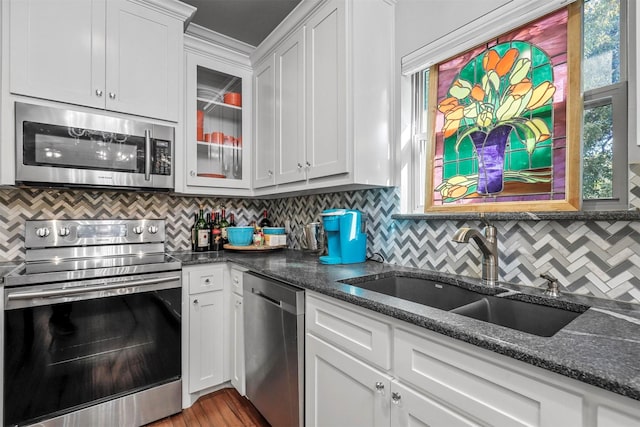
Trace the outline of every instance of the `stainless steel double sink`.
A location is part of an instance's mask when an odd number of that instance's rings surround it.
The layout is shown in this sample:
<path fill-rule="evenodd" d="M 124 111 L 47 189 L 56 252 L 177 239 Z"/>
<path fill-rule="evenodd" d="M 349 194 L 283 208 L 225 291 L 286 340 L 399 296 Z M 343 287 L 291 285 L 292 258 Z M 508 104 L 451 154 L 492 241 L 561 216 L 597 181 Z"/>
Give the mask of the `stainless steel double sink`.
<path fill-rule="evenodd" d="M 349 279 L 340 281 L 353 286 L 436 308 L 479 320 L 547 338 L 553 335 L 589 308 L 582 305 L 572 305 L 571 309 L 560 308 L 531 302 L 522 301 L 515 299 L 518 295 L 503 297 L 498 296 L 509 291 L 500 287 L 490 288 L 470 285 L 471 289 L 430 279 L 403 276 L 402 273 L 391 273 L 395 275 L 387 277 L 372 276 Z"/>

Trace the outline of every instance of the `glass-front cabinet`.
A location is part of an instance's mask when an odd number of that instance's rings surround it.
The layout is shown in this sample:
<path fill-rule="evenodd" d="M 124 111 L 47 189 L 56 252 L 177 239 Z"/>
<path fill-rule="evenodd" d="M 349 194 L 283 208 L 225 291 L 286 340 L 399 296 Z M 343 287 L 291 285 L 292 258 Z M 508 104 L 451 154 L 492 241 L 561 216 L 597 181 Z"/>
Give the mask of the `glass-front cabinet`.
<path fill-rule="evenodd" d="M 251 72 L 231 67 L 227 64 L 197 55 L 187 55 L 186 95 L 186 186 L 226 188 L 249 188 L 250 162 L 249 158 L 250 148 L 250 117 L 247 112 L 250 108 L 250 88 Z"/>

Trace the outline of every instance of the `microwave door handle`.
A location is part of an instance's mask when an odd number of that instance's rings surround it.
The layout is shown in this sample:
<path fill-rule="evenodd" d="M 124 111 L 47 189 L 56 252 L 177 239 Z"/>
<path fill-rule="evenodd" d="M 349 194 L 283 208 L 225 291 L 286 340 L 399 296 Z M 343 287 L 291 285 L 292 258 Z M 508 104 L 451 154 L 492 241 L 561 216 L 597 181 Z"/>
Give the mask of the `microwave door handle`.
<path fill-rule="evenodd" d="M 150 181 L 151 177 L 151 130 L 145 128 L 145 181 Z"/>

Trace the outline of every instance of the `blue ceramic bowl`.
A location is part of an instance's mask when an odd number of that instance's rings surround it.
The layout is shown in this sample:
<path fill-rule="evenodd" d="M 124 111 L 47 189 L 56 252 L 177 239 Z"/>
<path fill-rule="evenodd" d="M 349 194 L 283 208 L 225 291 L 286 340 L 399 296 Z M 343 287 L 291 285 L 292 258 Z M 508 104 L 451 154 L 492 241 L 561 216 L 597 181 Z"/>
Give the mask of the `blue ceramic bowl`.
<path fill-rule="evenodd" d="M 253 236 L 254 228 L 249 226 L 242 227 L 241 225 L 236 227 L 227 227 L 227 236 L 230 244 L 234 246 L 247 246 L 253 243 Z"/>
<path fill-rule="evenodd" d="M 267 234 L 271 235 L 284 235 L 285 233 L 285 228 L 283 227 L 263 227 L 263 232 L 266 236 Z"/>

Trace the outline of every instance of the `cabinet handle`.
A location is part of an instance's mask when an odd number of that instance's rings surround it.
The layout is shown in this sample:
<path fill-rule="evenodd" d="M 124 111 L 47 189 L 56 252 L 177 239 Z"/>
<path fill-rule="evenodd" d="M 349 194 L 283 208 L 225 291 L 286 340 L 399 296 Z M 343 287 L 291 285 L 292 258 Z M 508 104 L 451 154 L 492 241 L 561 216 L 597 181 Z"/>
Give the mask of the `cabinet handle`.
<path fill-rule="evenodd" d="M 199 299 L 195 299 L 193 302 L 194 305 L 197 305 L 199 303 L 198 300 Z"/>
<path fill-rule="evenodd" d="M 270 177 L 274 174 L 273 173 L 271 170 L 267 170 L 269 171 L 267 172 L 269 177 Z"/>
<path fill-rule="evenodd" d="M 375 387 L 378 392 L 378 393 L 382 394 L 384 391 L 385 386 L 384 385 L 382 382 L 376 382 L 375 385 Z"/>
<path fill-rule="evenodd" d="M 242 303 L 243 302 L 237 301 L 236 302 L 236 306 L 240 306 Z"/>
<path fill-rule="evenodd" d="M 396 392 L 392 392 L 391 397 L 393 403 L 397 405 L 400 403 L 401 397 L 400 393 Z"/>
<path fill-rule="evenodd" d="M 311 166 L 310 162 L 306 161 L 305 164 L 307 168 L 310 168 Z"/>
<path fill-rule="evenodd" d="M 190 171 L 190 176 L 192 176 L 192 177 L 196 175 L 196 172 L 193 170 Z"/>
<path fill-rule="evenodd" d="M 206 278 L 205 281 L 206 284 L 210 284 L 211 281 L 210 278 Z"/>
<path fill-rule="evenodd" d="M 234 283 L 237 284 L 239 283 L 239 279 L 238 277 L 234 277 L 233 280 Z"/>
<path fill-rule="evenodd" d="M 299 170 L 303 168 L 303 166 L 300 162 L 299 164 L 298 162 L 297 167 Z"/>
<path fill-rule="evenodd" d="M 110 92 L 109 94 L 109 98 L 113 100 L 116 98 L 116 94 L 114 92 Z"/>
<path fill-rule="evenodd" d="M 103 95 L 103 91 L 99 89 L 95 89 L 97 90 L 95 92 L 96 96 L 101 97 Z"/>

